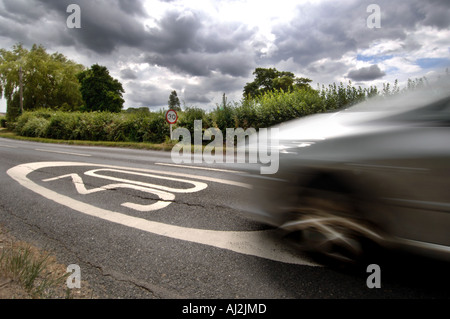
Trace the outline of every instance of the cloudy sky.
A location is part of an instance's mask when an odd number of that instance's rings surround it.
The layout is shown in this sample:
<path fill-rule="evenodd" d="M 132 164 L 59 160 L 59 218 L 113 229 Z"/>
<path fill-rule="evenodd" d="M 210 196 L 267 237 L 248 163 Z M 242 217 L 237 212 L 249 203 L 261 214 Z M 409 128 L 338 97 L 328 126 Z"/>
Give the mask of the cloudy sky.
<path fill-rule="evenodd" d="M 253 80 L 252 73 L 256 67 L 274 67 L 281 71 L 290 71 L 299 77 L 307 77 L 313 80 L 313 86 L 350 81 L 354 84 L 363 86 L 378 85 L 398 79 L 401 86 L 409 78 L 445 74 L 445 70 L 450 67 L 450 0 L 398 0 L 338 1 L 332 0 L 306 1 L 218 0 L 168 1 L 154 0 L 0 0 L 0 47 L 9 49 L 19 41 L 29 48 L 35 43 L 42 44 L 50 53 L 58 51 L 71 59 L 88 67 L 96 63 L 108 67 L 112 76 L 121 81 L 125 89 L 125 107 L 147 107 L 158 109 L 166 106 L 171 91 L 176 90 L 180 99 L 188 106 L 211 108 L 221 101 L 224 92 L 230 101 L 240 101 L 245 83 Z M 81 28 L 68 28 L 66 22 L 71 13 L 66 12 L 69 4 L 78 4 L 81 10 Z M 370 4 L 376 4 L 380 9 L 379 26 L 371 9 Z M 0 110 L 4 112 L 6 107 L 3 99 Z"/>

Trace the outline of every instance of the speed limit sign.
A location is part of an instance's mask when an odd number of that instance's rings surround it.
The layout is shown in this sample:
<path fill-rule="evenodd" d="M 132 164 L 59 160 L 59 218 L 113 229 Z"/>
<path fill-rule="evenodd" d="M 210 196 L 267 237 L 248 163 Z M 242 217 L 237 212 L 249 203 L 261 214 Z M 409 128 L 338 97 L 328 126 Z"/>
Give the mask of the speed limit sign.
<path fill-rule="evenodd" d="M 170 139 L 172 140 L 173 138 L 172 125 L 177 123 L 178 117 L 176 110 L 170 109 L 166 112 L 166 117 L 165 115 L 166 120 L 169 124 L 170 130 Z"/>
<path fill-rule="evenodd" d="M 172 109 L 171 109 L 167 111 L 166 116 L 166 121 L 170 124 L 176 124 L 177 120 L 178 120 L 178 116 L 176 111 Z"/>

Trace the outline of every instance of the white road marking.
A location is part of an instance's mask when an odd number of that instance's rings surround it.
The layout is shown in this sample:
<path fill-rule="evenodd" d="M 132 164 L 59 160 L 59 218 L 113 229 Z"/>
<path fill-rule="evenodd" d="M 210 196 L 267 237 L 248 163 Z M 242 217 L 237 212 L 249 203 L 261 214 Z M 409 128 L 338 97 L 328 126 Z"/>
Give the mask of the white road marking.
<path fill-rule="evenodd" d="M 298 252 L 281 241 L 276 240 L 275 232 L 271 230 L 261 231 L 220 231 L 199 229 L 177 226 L 151 221 L 109 210 L 103 209 L 58 193 L 54 191 L 39 185 L 29 179 L 27 175 L 36 170 L 48 167 L 90 166 L 113 169 L 126 170 L 137 170 L 133 168 L 76 162 L 39 162 L 18 165 L 8 170 L 7 174 L 23 186 L 48 199 L 84 214 L 96 217 L 108 221 L 162 236 L 224 249 L 243 254 L 255 256 L 286 263 L 314 266 L 320 266 L 300 256 Z M 139 171 L 153 173 L 153 170 L 139 169 Z M 170 174 L 182 176 L 187 174 Z"/>
<path fill-rule="evenodd" d="M 18 148 L 16 146 L 12 146 L 6 145 L 1 144 L 0 147 L 11 148 Z"/>
<path fill-rule="evenodd" d="M 76 153 L 71 152 L 57 151 L 42 149 L 34 149 L 37 151 L 47 152 L 54 153 L 64 154 L 78 156 L 89 157 L 92 155 L 88 154 Z"/>
<path fill-rule="evenodd" d="M 216 178 L 212 177 L 189 174 L 172 172 L 165 171 L 161 171 L 146 169 L 137 169 L 133 168 L 134 171 L 143 171 L 166 175 L 184 177 L 194 179 L 198 179 L 202 180 L 207 181 L 224 184 L 241 187 L 248 188 L 253 187 L 249 184 L 244 183 L 235 181 Z"/>
<path fill-rule="evenodd" d="M 140 185 L 145 187 L 154 188 L 176 193 L 188 193 L 197 192 L 207 188 L 207 184 L 202 182 L 191 181 L 175 178 L 158 175 L 141 173 L 121 170 L 113 169 L 96 169 L 89 171 L 85 172 L 85 175 L 116 181 Z M 97 174 L 100 171 L 109 171 L 148 177 L 167 180 L 180 182 L 184 183 L 193 184 L 194 186 L 193 188 L 183 189 L 166 187 L 166 186 L 159 185 L 147 183 L 110 176 Z"/>
<path fill-rule="evenodd" d="M 214 171 L 231 173 L 235 173 L 239 174 L 243 173 L 242 171 L 230 170 L 226 169 L 222 169 L 206 167 L 193 166 L 176 164 L 166 163 L 155 163 L 155 165 L 159 165 L 176 167 L 193 169 L 206 170 Z"/>
<path fill-rule="evenodd" d="M 158 196 L 161 200 L 153 204 L 147 205 L 142 205 L 134 203 L 127 202 L 120 204 L 125 207 L 131 208 L 138 211 L 145 212 L 157 210 L 167 207 L 175 199 L 175 195 L 165 192 L 141 186 L 123 183 L 119 184 L 111 184 L 96 188 L 90 189 L 91 190 L 86 189 L 85 185 L 81 177 L 77 174 L 69 174 L 42 180 L 48 182 L 69 177 L 71 177 L 72 181 L 74 184 L 78 193 L 85 195 L 108 190 L 120 188 L 128 188 L 154 194 Z"/>

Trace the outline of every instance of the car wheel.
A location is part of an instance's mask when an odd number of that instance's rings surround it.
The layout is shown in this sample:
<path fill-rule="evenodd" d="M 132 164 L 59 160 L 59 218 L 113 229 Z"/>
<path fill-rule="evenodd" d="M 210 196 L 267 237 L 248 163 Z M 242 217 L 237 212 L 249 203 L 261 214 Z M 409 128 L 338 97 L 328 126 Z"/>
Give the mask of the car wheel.
<path fill-rule="evenodd" d="M 381 237 L 358 216 L 354 203 L 348 194 L 334 191 L 314 190 L 303 195 L 300 200 L 300 204 L 292 219 L 283 225 L 282 228 L 288 231 L 289 235 L 302 250 L 307 252 L 321 262 L 338 265 L 357 265 L 363 262 L 369 251 L 374 251 L 376 241 Z"/>

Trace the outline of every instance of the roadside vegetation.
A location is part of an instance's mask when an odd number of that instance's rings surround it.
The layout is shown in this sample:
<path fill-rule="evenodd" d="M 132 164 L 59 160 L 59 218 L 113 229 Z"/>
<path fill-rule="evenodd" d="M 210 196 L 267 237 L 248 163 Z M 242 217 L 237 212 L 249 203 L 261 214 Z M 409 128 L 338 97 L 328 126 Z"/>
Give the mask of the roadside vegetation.
<path fill-rule="evenodd" d="M 165 121 L 163 112 L 116 113 L 110 112 L 80 112 L 82 111 L 71 112 L 57 111 L 49 109 L 42 109 L 34 111 L 26 111 L 14 122 L 8 127 L 21 136 L 67 140 L 101 141 L 120 142 L 139 142 L 162 143 L 169 134 L 169 128 Z"/>
<path fill-rule="evenodd" d="M 179 117 L 177 124 L 172 128 L 183 127 L 194 133 L 194 120 L 202 120 L 203 128 L 215 127 L 225 132 L 225 128 L 266 128 L 287 121 L 312 114 L 336 110 L 353 105 L 374 96 L 387 96 L 414 89 L 426 85 L 428 79 L 424 78 L 409 80 L 405 88 L 400 89 L 396 80 L 393 85 L 386 83 L 380 89 L 373 86 L 366 88 L 355 86 L 351 82 L 311 87 L 311 79 L 303 77 L 298 78 L 291 72 L 279 71 L 274 68 L 256 68 L 253 74 L 255 79 L 244 86 L 242 99 L 237 102 L 229 102 L 224 92 L 222 102 L 207 110 L 194 106 L 182 106 L 175 90 L 170 91 L 167 108 L 152 112 L 148 107 L 122 109 L 124 102 L 122 95 L 124 91 L 121 82 L 111 77 L 107 68 L 96 64 L 87 68 L 58 53 L 48 54 L 43 46 L 34 45 L 29 51 L 20 44 L 16 44 L 10 51 L 0 48 L 0 94 L 7 99 L 7 116 L 0 119 L 2 126 L 8 128 L 8 133 L 2 132 L 0 136 L 32 138 L 42 142 L 55 141 L 69 141 L 76 144 L 98 143 L 137 147 L 136 143 L 142 144 L 142 148 L 165 149 L 174 145 L 170 138 L 169 126 L 165 120 L 165 112 L 170 108 L 177 110 Z"/>
<path fill-rule="evenodd" d="M 287 121 L 312 114 L 336 110 L 353 105 L 373 96 L 385 96 L 395 94 L 405 90 L 400 90 L 395 83 L 392 87 L 386 84 L 383 90 L 379 90 L 375 87 L 366 88 L 356 87 L 349 83 L 345 85 L 341 83 L 315 89 L 309 88 L 296 88 L 286 91 L 282 89 L 269 91 L 251 98 L 243 99 L 239 102 L 225 102 L 208 111 L 198 107 L 186 107 L 179 111 L 179 119 L 174 128 L 179 127 L 187 128 L 193 135 L 194 129 L 194 120 L 202 120 L 203 128 L 216 127 L 225 132 L 226 128 L 241 128 L 246 129 L 252 127 L 256 129 L 269 127 Z M 98 111 L 90 112 L 77 111 L 69 112 L 47 108 L 23 112 L 14 122 L 8 122 L 7 128 L 19 136 L 36 138 L 41 140 L 50 139 L 72 141 L 86 145 L 87 141 L 109 142 L 118 146 L 130 146 L 134 143 L 144 143 L 143 148 L 164 149 L 173 145 L 169 139 L 169 127 L 165 120 L 165 110 L 151 112 L 148 108 L 130 109 L 119 112 Z M 411 81 L 410 89 L 424 84 L 423 78 Z"/>
<path fill-rule="evenodd" d="M 68 289 L 66 283 L 67 278 L 70 273 L 67 273 L 65 266 L 57 262 L 56 258 L 48 252 L 38 248 L 28 243 L 17 241 L 14 237 L 7 233 L 3 227 L 0 227 L 0 299 L 56 299 L 93 298 L 93 295 L 86 283 L 82 285 L 87 287 L 82 289 Z"/>

